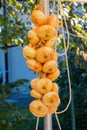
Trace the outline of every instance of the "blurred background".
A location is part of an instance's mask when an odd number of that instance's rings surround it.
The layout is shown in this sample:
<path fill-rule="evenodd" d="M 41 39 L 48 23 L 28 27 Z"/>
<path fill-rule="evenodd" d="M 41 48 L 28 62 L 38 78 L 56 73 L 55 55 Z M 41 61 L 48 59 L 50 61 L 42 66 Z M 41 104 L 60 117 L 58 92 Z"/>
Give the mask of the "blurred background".
<path fill-rule="evenodd" d="M 30 85 L 30 81 L 39 75 L 33 73 L 25 64 L 25 60 L 22 54 L 22 50 L 25 45 L 30 44 L 27 38 L 27 34 L 28 30 L 32 29 L 33 25 L 30 18 L 30 15 L 36 4 L 40 4 L 41 0 L 1 0 L 0 3 L 0 130 L 35 130 L 36 121 L 36 117 L 35 117 L 30 113 L 28 108 L 29 104 L 33 99 L 29 94 L 31 89 Z M 70 106 L 68 110 L 63 114 L 59 115 L 59 119 L 61 124 L 62 130 L 87 130 L 87 74 L 87 3 L 83 3 L 71 2 L 62 1 L 62 3 L 70 35 L 70 45 L 67 53 L 68 57 L 70 73 L 72 89 L 72 101 Z M 63 57 L 58 57 L 58 65 L 61 73 L 59 78 L 55 81 L 59 87 L 59 93 L 61 101 L 58 111 L 60 111 L 64 109 L 68 103 L 69 97 L 68 81 L 66 65 L 65 56 L 61 56 Z M 61 27 L 58 31 L 58 35 L 56 43 L 57 43 L 57 52 L 61 53 L 64 51 L 64 47 L 62 38 Z M 53 130 L 58 130 L 58 126 L 54 115 L 52 115 L 53 123 Z M 54 13 L 57 14 L 58 12 L 58 0 L 55 0 L 55 6 Z M 40 118 L 39 126 L 38 130 L 43 129 L 43 118 Z M 50 13 L 52 13 L 53 4 L 53 0 L 50 0 Z M 67 43 L 67 35 L 65 32 L 66 38 Z M 66 33 L 65 24 L 64 26 L 65 31 Z"/>

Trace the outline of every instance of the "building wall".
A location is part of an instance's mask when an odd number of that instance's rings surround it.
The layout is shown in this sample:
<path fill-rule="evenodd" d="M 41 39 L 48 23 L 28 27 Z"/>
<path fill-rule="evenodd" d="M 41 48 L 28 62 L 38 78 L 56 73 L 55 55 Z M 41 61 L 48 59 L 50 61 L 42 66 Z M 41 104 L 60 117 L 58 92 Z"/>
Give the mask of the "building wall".
<path fill-rule="evenodd" d="M 9 82 L 12 82 L 18 79 L 25 79 L 32 80 L 34 78 L 38 76 L 36 75 L 30 70 L 29 69 L 26 65 L 26 61 L 22 54 L 22 47 L 15 47 L 13 48 L 9 48 L 8 51 L 8 70 Z M 5 82 L 5 65 L 4 56 L 4 52 L 0 50 L 0 68 L 2 69 L 3 73 L 3 82 Z"/>
<path fill-rule="evenodd" d="M 37 76 L 35 75 L 34 74 L 26 65 L 26 61 L 22 54 L 22 49 L 24 48 L 20 47 L 16 47 L 14 48 L 10 48 L 8 52 L 8 56 L 9 70 L 9 82 L 12 82 L 18 79 L 26 79 L 31 80 L 35 77 Z"/>
<path fill-rule="evenodd" d="M 4 55 L 4 51 L 0 50 L 0 71 L 2 74 L 3 81 L 2 81 L 4 84 L 5 80 L 5 66 Z"/>

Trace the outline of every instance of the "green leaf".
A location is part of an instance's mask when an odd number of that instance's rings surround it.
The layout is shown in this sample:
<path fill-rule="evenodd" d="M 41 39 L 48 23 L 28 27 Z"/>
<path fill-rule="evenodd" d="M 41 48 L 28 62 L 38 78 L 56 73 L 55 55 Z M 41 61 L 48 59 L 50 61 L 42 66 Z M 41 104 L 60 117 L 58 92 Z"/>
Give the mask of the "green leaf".
<path fill-rule="evenodd" d="M 13 0 L 9 0 L 9 4 L 10 6 L 13 2 Z"/>
<path fill-rule="evenodd" d="M 72 27 L 79 31 L 81 31 L 83 29 L 79 26 L 77 25 Z"/>
<path fill-rule="evenodd" d="M 4 98 L 7 98 L 8 96 L 8 94 L 0 94 L 0 100 Z"/>
<path fill-rule="evenodd" d="M 9 16 L 11 18 L 14 16 L 10 13 Z"/>
<path fill-rule="evenodd" d="M 80 54 L 79 49 L 77 46 L 76 53 L 78 56 Z"/>
<path fill-rule="evenodd" d="M 8 4 L 11 5 L 15 3 L 17 1 L 15 0 L 8 0 Z"/>
<path fill-rule="evenodd" d="M 28 4 L 31 4 L 35 2 L 32 0 L 28 0 Z"/>
<path fill-rule="evenodd" d="M 62 68 L 64 69 L 66 67 L 66 63 L 65 59 L 62 63 Z"/>
<path fill-rule="evenodd" d="M 85 47 L 87 47 L 87 40 L 84 41 Z"/>
<path fill-rule="evenodd" d="M 74 61 L 74 65 L 77 66 L 79 64 L 79 60 L 78 59 Z"/>
<path fill-rule="evenodd" d="M 75 14 L 72 15 L 77 19 L 75 20 L 79 20 L 79 17 Z"/>
<path fill-rule="evenodd" d="M 12 127 L 8 125 L 7 130 L 12 130 Z"/>
<path fill-rule="evenodd" d="M 15 5 L 16 9 L 21 10 L 22 8 L 22 4 L 19 4 L 19 3 Z"/>
<path fill-rule="evenodd" d="M 35 0 L 35 4 L 39 4 L 41 1 L 42 0 Z"/>

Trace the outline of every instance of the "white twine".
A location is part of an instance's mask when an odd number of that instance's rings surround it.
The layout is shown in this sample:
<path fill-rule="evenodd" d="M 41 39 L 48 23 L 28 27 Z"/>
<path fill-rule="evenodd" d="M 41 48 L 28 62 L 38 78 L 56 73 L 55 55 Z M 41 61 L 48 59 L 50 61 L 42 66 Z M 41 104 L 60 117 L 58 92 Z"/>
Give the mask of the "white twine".
<path fill-rule="evenodd" d="M 72 94 L 71 93 L 71 86 L 70 75 L 69 68 L 68 59 L 67 52 L 67 48 L 65 40 L 64 31 L 63 27 L 62 25 L 62 30 L 64 43 L 65 55 L 66 62 L 67 70 L 68 79 L 69 87 L 69 100 L 67 105 L 65 109 L 59 112 L 55 112 L 58 114 L 61 114 L 65 112 L 69 107 L 70 106 Z M 61 1 L 60 3 L 60 6 L 62 9 L 61 5 L 62 7 Z M 59 1 L 60 1 L 60 0 L 59 0 Z"/>
<path fill-rule="evenodd" d="M 37 117 L 36 126 L 35 130 L 38 130 L 39 122 L 39 117 Z"/>
<path fill-rule="evenodd" d="M 87 41 L 87 38 L 82 36 L 74 35 L 76 34 L 68 33 L 72 36 L 77 37 L 82 39 L 86 39 Z"/>
<path fill-rule="evenodd" d="M 62 130 L 61 127 L 58 116 L 55 112 L 55 114 L 56 120 L 58 124 L 59 130 Z"/>
<path fill-rule="evenodd" d="M 55 7 L 55 0 L 53 0 L 53 4 L 52 13 L 54 13 Z"/>
<path fill-rule="evenodd" d="M 62 21 L 63 21 L 64 18 L 65 28 L 66 28 L 66 33 L 67 33 L 67 47 L 66 47 L 66 51 L 68 51 L 68 48 L 69 48 L 70 42 L 69 42 L 70 41 L 69 38 L 70 36 L 69 36 L 68 26 L 67 25 L 66 19 L 64 14 L 64 11 L 60 0 L 58 1 L 58 18 L 60 15 L 63 16 L 63 18 L 61 17 Z M 62 33 L 63 33 L 63 40 L 65 43 L 66 44 L 66 41 L 65 41 L 65 31 L 64 31 L 63 22 L 62 22 Z M 62 53 L 60 54 L 60 53 L 58 53 L 58 56 L 62 56 L 65 55 L 65 50 L 64 53 Z M 57 49 L 57 43 L 55 44 L 55 49 Z M 58 35 L 58 32 L 57 32 L 57 35 Z M 59 19 L 59 18 L 58 19 Z"/>

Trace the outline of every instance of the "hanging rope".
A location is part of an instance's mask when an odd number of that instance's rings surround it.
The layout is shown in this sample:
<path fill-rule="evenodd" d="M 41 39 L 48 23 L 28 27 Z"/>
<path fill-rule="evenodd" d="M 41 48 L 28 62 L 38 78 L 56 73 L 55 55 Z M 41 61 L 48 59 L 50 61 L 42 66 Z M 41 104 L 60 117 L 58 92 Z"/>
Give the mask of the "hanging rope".
<path fill-rule="evenodd" d="M 76 34 L 68 33 L 72 36 L 77 37 L 82 39 L 86 39 L 87 41 L 87 38 L 82 36 L 74 35 Z"/>
<path fill-rule="evenodd" d="M 54 13 L 55 7 L 55 0 L 53 0 L 53 4 L 52 13 Z"/>
<path fill-rule="evenodd" d="M 59 112 L 56 112 L 57 114 L 61 114 L 64 113 L 68 109 L 71 102 L 71 98 L 72 96 L 71 96 L 71 81 L 70 81 L 70 72 L 69 73 L 68 56 L 67 56 L 67 46 L 66 46 L 66 42 L 65 42 L 64 28 L 62 23 L 62 33 L 63 33 L 64 49 L 65 49 L 65 58 L 66 58 L 67 74 L 68 75 L 68 83 L 69 83 L 69 100 L 68 103 L 65 109 Z M 62 9 L 62 5 L 61 2 L 60 2 L 60 7 Z M 61 10 L 60 11 L 61 12 Z M 59 0 L 60 1 L 60 0 Z"/>
<path fill-rule="evenodd" d="M 56 120 L 58 124 L 59 130 L 62 130 L 61 127 L 58 116 L 55 112 L 55 114 Z"/>
<path fill-rule="evenodd" d="M 37 117 L 36 126 L 35 130 L 38 130 L 39 122 L 39 117 Z"/>
<path fill-rule="evenodd" d="M 70 42 L 69 37 L 70 37 L 69 34 L 68 28 L 66 20 L 64 13 L 63 6 L 62 8 L 61 1 L 59 0 L 58 3 L 58 20 L 60 15 L 63 22 L 63 18 L 64 20 L 65 25 L 67 36 L 67 43 L 66 50 L 67 52 L 70 44 L 69 40 Z M 64 26 L 62 29 L 63 35 L 64 33 L 63 40 L 66 44 L 65 38 L 65 35 Z M 65 55 L 65 50 L 64 49 L 64 53 L 59 54 L 61 53 L 58 53 L 58 56 L 62 56 Z M 57 44 L 56 43 L 55 48 L 57 48 Z M 63 23 L 62 21 L 62 25 L 63 27 Z M 58 31 L 57 34 L 58 36 Z"/>

